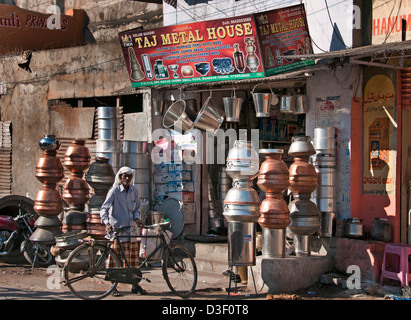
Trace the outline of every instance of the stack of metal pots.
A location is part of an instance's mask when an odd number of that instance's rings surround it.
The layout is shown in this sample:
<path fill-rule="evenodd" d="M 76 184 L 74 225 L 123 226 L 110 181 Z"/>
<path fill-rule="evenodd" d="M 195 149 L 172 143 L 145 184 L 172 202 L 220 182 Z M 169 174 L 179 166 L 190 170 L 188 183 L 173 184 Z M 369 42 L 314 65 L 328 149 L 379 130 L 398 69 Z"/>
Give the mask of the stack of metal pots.
<path fill-rule="evenodd" d="M 319 230 L 320 226 L 320 217 L 316 204 L 310 200 L 311 194 L 317 187 L 317 174 L 313 165 L 309 161 L 310 156 L 316 153 L 309 136 L 297 136 L 292 138 L 292 142 L 289 149 L 288 154 L 294 158 L 294 162 L 289 166 L 289 180 L 290 184 L 289 188 L 293 195 L 294 200 L 288 205 L 290 213 L 290 222 L 289 229 L 294 233 L 294 245 L 296 256 L 309 256 L 311 252 L 310 236 Z"/>
<path fill-rule="evenodd" d="M 228 262 L 230 266 L 253 266 L 256 262 L 256 223 L 260 215 L 259 210 L 260 200 L 257 192 L 251 187 L 253 178 L 255 178 L 259 168 L 259 158 L 258 154 L 253 147 L 250 141 L 242 140 L 236 140 L 228 153 L 226 164 L 226 172 L 229 177 L 233 179 L 233 187 L 228 191 L 224 201 L 224 211 L 223 215 L 228 222 Z"/>
<path fill-rule="evenodd" d="M 336 167 L 335 128 L 330 126 L 328 127 L 314 127 L 314 134 L 313 144 L 316 154 L 312 156 L 312 161 L 318 175 L 318 188 L 312 193 L 313 200 L 316 204 L 321 214 L 321 236 L 326 237 L 333 237 L 333 229 L 336 213 L 336 197 L 335 193 Z"/>
<path fill-rule="evenodd" d="M 115 173 L 118 171 L 121 166 L 122 147 L 122 143 L 120 139 L 120 127 L 119 108 L 114 107 L 101 106 L 97 108 L 98 128 L 98 138 L 96 142 L 96 156 L 109 158 L 109 162 L 112 166 Z"/>
<path fill-rule="evenodd" d="M 109 163 L 109 159 L 104 157 L 96 157 L 96 161 L 92 163 L 88 171 L 85 176 L 86 181 L 94 189 L 94 194 L 89 201 L 87 218 L 86 222 L 88 235 L 96 239 L 104 239 L 105 235 L 105 226 L 101 222 L 100 211 L 101 207 L 105 200 L 108 191 L 113 184 L 115 179 L 115 175 L 112 167 Z"/>
<path fill-rule="evenodd" d="M 220 171 L 218 172 L 219 188 L 219 194 L 221 201 L 221 207 L 224 211 L 224 200 L 228 191 L 230 188 L 232 184 L 232 180 L 231 179 L 228 175 L 225 167 L 222 167 Z"/>
<path fill-rule="evenodd" d="M 288 190 L 289 182 L 289 174 L 287 166 L 281 158 L 284 149 L 261 149 L 259 153 L 265 155 L 265 160 L 260 167 L 257 183 L 261 190 L 265 192 L 266 197 L 262 202 L 260 206 L 260 216 L 258 222 L 262 228 L 262 237 L 263 235 L 262 250 L 263 256 L 268 257 L 285 257 L 285 231 L 290 222 L 289 215 L 289 210 L 283 196 L 284 191 Z"/>
<path fill-rule="evenodd" d="M 70 176 L 64 186 L 63 195 L 63 199 L 69 204 L 69 208 L 65 212 L 63 220 L 63 231 L 65 232 L 75 230 L 85 230 L 87 216 L 85 210 L 85 204 L 90 200 L 89 186 L 83 176 L 85 171 L 89 168 L 91 158 L 89 150 L 85 145 L 85 140 L 75 139 L 69 146 L 66 151 L 63 164 L 70 172 Z"/>
<path fill-rule="evenodd" d="M 39 142 L 40 149 L 43 150 L 43 155 L 39 159 L 36 166 L 36 177 L 42 184 L 42 189 L 37 192 L 34 204 L 34 209 L 39 216 L 35 223 L 36 229 L 30 238 L 30 240 L 47 244 L 55 244 L 55 236 L 61 234 L 61 228 L 62 224 L 58 216 L 63 211 L 63 202 L 60 194 L 56 189 L 56 185 L 64 176 L 64 169 L 60 160 L 57 156 L 57 151 L 60 147 L 60 141 L 53 135 L 45 135 Z"/>
<path fill-rule="evenodd" d="M 150 185 L 151 181 L 150 160 L 149 154 L 147 152 L 147 142 L 139 141 L 123 140 L 123 165 L 127 166 L 135 170 L 135 186 L 137 187 L 141 206 L 140 207 L 140 212 L 143 216 L 150 208 Z"/>

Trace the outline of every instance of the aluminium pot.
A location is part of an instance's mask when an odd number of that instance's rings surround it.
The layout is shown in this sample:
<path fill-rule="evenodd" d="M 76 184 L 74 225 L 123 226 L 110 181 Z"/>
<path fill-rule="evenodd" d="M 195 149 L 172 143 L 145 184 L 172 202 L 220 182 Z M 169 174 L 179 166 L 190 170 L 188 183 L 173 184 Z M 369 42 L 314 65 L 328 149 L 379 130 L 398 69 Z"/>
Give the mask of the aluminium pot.
<path fill-rule="evenodd" d="M 345 225 L 345 235 L 348 239 L 349 238 L 359 239 L 364 237 L 364 227 L 362 223 L 362 219 L 359 219 L 355 217 L 348 219 Z"/>

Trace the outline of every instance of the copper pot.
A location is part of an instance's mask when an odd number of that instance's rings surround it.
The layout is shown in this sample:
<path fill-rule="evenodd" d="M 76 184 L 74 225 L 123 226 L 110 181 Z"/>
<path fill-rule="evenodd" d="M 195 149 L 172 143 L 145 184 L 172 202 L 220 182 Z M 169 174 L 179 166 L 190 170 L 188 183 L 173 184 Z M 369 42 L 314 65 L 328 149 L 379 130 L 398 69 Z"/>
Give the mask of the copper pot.
<path fill-rule="evenodd" d="M 59 192 L 52 188 L 42 187 L 44 188 L 38 191 L 36 196 L 34 206 L 34 210 L 41 216 L 54 216 L 59 214 L 63 210 L 63 206 L 61 197 Z"/>
<path fill-rule="evenodd" d="M 85 141 L 78 139 L 72 141 L 71 145 L 69 145 L 66 151 L 64 159 L 64 166 L 71 172 L 82 172 L 87 169 L 90 165 L 90 160 L 91 158 L 89 150 L 85 145 Z"/>
<path fill-rule="evenodd" d="M 57 158 L 55 152 L 45 152 L 42 157 L 39 158 L 36 167 L 36 171 L 35 175 L 38 180 L 43 183 L 50 184 L 55 184 L 64 178 L 64 169 L 61 162 L 59 158 Z M 54 153 L 54 155 L 51 154 Z"/>
<path fill-rule="evenodd" d="M 89 188 L 87 182 L 83 179 L 79 177 L 72 174 L 69 180 L 65 184 L 63 193 L 63 197 L 65 201 L 71 205 L 83 205 L 90 199 Z"/>
<path fill-rule="evenodd" d="M 115 175 L 112 167 L 109 163 L 109 158 L 103 157 L 96 157 L 96 161 L 92 163 L 90 167 L 85 176 L 87 183 L 94 189 L 102 189 L 106 190 L 110 188 L 113 183 L 115 179 Z"/>
<path fill-rule="evenodd" d="M 266 197 L 262 202 L 260 206 L 260 215 L 258 222 L 262 228 L 277 229 L 285 229 L 290 222 L 289 217 L 289 212 L 287 204 L 283 198 L 283 192 L 289 187 L 289 175 L 287 166 L 281 158 L 283 151 L 282 149 L 261 149 L 259 152 L 265 156 L 265 161 L 261 164 L 257 183 L 261 190 L 262 190 L 266 193 Z"/>
<path fill-rule="evenodd" d="M 289 180 L 290 184 L 289 189 L 295 194 L 310 193 L 316 190 L 317 186 L 317 179 L 318 175 L 315 168 L 312 164 L 308 162 L 308 157 L 296 157 L 294 162 L 290 165 L 289 172 Z"/>

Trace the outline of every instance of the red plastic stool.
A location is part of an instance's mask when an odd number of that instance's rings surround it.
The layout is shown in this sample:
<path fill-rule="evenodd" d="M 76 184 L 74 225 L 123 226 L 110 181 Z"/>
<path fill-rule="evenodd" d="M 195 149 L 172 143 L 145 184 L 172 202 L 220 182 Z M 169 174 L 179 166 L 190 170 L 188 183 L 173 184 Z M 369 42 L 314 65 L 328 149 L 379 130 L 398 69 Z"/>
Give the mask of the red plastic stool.
<path fill-rule="evenodd" d="M 411 274 L 409 268 L 409 255 L 411 255 L 411 245 L 403 244 L 385 244 L 384 256 L 382 266 L 381 278 L 380 282 L 383 283 L 383 279 L 386 278 L 400 281 L 402 286 L 407 286 L 411 280 Z M 396 262 L 390 264 L 390 257 L 394 258 L 397 257 Z"/>

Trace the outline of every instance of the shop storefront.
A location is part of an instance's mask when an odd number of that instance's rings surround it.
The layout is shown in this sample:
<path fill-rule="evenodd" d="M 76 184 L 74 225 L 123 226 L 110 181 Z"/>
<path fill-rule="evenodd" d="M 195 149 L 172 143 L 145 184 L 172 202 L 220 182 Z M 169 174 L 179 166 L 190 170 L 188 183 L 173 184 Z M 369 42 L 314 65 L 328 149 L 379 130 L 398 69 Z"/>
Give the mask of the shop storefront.
<path fill-rule="evenodd" d="M 265 148 L 279 148 L 284 150 L 284 159 L 289 165 L 292 160 L 287 154 L 293 136 L 306 134 L 306 113 L 308 109 L 307 92 L 307 78 L 311 76 L 311 71 L 321 69 L 325 66 L 315 66 L 312 59 L 294 59 L 294 55 L 312 53 L 303 5 L 290 7 L 257 14 L 143 31 L 127 31 L 119 34 L 132 86 L 136 92 L 150 91 L 152 114 L 151 155 L 153 181 L 152 188 L 153 210 L 168 211 L 164 206 L 171 197 L 183 202 L 184 227 L 178 228 L 178 232 L 204 234 L 208 232 L 219 233 L 227 226 L 222 216 L 224 196 L 232 184 L 225 172 L 226 156 L 234 141 L 241 139 L 251 140 L 257 150 Z"/>

